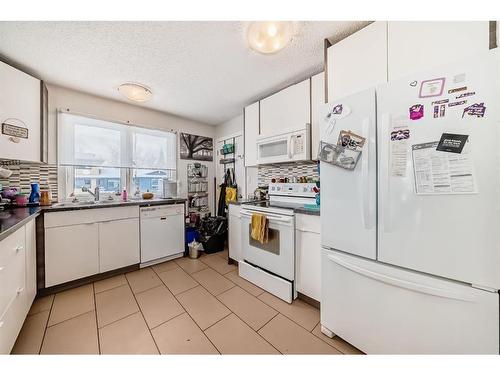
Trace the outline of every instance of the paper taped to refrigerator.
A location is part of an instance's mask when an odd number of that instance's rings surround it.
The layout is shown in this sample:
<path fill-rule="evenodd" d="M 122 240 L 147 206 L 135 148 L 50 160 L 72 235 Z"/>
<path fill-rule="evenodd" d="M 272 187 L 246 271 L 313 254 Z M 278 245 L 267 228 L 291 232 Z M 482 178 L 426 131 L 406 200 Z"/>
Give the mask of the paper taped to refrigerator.
<path fill-rule="evenodd" d="M 408 149 L 408 141 L 410 138 L 410 132 L 406 118 L 402 117 L 393 119 L 392 124 L 392 129 L 390 137 L 390 160 L 391 176 L 396 177 L 406 177 L 406 172 Z"/>
<path fill-rule="evenodd" d="M 433 194 L 462 194 L 477 193 L 477 190 L 470 147 L 466 147 L 461 153 L 455 153 L 436 151 L 439 141 L 413 145 L 412 152 L 414 169 L 415 189 L 416 194 L 420 195 Z"/>

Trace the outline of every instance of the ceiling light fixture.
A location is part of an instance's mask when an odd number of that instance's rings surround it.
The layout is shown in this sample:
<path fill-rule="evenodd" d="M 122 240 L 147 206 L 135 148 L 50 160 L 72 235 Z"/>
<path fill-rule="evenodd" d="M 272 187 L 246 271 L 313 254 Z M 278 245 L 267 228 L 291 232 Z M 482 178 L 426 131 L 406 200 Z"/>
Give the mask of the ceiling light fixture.
<path fill-rule="evenodd" d="M 152 91 L 146 86 L 141 84 L 135 83 L 126 83 L 119 85 L 118 90 L 123 96 L 132 101 L 139 102 L 144 102 L 150 100 L 152 97 Z"/>
<path fill-rule="evenodd" d="M 278 52 L 282 49 L 292 40 L 293 28 L 292 22 L 282 21 L 257 21 L 251 23 L 247 31 L 248 42 L 251 48 L 256 51 L 263 54 L 270 54 Z"/>

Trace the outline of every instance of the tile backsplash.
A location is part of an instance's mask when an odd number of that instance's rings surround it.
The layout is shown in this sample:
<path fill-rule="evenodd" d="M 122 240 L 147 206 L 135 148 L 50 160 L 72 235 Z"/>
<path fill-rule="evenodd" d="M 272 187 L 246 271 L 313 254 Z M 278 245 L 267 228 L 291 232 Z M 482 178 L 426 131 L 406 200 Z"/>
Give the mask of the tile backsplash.
<path fill-rule="evenodd" d="M 268 186 L 272 178 L 277 178 L 275 179 L 284 178 L 300 177 L 315 178 L 319 178 L 318 168 L 317 163 L 313 162 L 296 162 L 298 163 L 280 164 L 261 166 L 258 167 L 258 186 Z"/>
<path fill-rule="evenodd" d="M 57 184 L 58 172 L 57 165 L 51 165 L 31 163 L 22 163 L 16 164 L 9 162 L 6 166 L 6 163 L 0 161 L 0 166 L 10 170 L 14 173 L 8 178 L 0 178 L 0 183 L 4 187 L 13 187 L 20 188 L 21 192 L 26 193 L 30 193 L 31 189 L 30 183 L 35 182 L 39 182 L 41 191 L 50 188 L 54 202 L 59 198 L 57 197 L 58 191 L 58 182 Z"/>

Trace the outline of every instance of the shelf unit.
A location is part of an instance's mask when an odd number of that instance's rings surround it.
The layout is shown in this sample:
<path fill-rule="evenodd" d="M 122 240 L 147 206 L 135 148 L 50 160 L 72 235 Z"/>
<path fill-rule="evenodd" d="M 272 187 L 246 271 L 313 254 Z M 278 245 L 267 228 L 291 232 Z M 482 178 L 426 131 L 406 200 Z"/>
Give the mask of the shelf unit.
<path fill-rule="evenodd" d="M 210 214 L 208 196 L 208 167 L 199 163 L 188 164 L 187 170 L 188 190 L 188 214 L 192 213 L 196 213 L 203 217 Z"/>

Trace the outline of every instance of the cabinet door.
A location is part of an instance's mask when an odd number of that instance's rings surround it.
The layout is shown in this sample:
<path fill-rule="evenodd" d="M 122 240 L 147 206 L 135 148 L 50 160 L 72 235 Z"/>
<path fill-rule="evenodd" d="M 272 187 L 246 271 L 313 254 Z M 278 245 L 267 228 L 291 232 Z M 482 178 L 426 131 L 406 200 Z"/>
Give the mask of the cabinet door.
<path fill-rule="evenodd" d="M 387 22 L 378 21 L 371 24 L 328 48 L 327 53 L 328 85 L 328 102 L 366 89 L 381 83 L 387 82 Z"/>
<path fill-rule="evenodd" d="M 41 134 L 40 130 L 41 126 L 40 107 L 40 82 L 39 80 L 4 63 L 0 62 L 0 81 L 2 84 L 2 90 L 0 90 L 0 121 L 15 126 L 17 130 L 27 129 L 27 138 L 20 136 L 16 138 L 8 134 L 4 134 L 0 130 L 0 159 L 12 159 L 28 161 L 41 161 Z"/>
<path fill-rule="evenodd" d="M 388 22 L 388 77 L 390 81 L 424 70 L 449 63 L 485 51 L 489 49 L 489 21 L 437 22 L 401 22 Z"/>
<path fill-rule="evenodd" d="M 244 114 L 244 141 L 245 165 L 246 167 L 253 166 L 257 166 L 257 148 L 256 144 L 259 133 L 259 101 L 249 106 L 245 107 Z"/>
<path fill-rule="evenodd" d="M 140 259 L 139 230 L 139 219 L 130 219 L 111 221 L 99 223 L 99 272 L 104 272 L 139 263 Z"/>
<path fill-rule="evenodd" d="M 240 206 L 232 204 L 229 207 L 229 221 L 228 225 L 229 237 L 229 257 L 234 260 L 237 261 L 243 260 L 242 253 L 242 246 L 241 225 Z"/>
<path fill-rule="evenodd" d="M 297 215 L 296 230 L 296 249 L 297 287 L 297 291 L 320 302 L 321 302 L 321 236 L 318 231 L 320 218 L 319 216 L 301 215 Z M 301 225 L 301 221 L 306 223 L 306 225 Z"/>
<path fill-rule="evenodd" d="M 92 223 L 90 224 L 83 224 L 60 227 L 48 228 L 45 231 L 45 286 L 48 287 L 74 280 L 99 273 L 98 234 L 98 224 Z"/>
<path fill-rule="evenodd" d="M 311 137 L 311 160 L 317 160 L 317 153 L 319 146 L 320 137 L 321 113 L 321 109 L 325 102 L 325 76 L 324 72 L 318 74 L 311 77 Z"/>
<path fill-rule="evenodd" d="M 27 309 L 29 309 L 35 297 L 37 290 L 37 278 L 36 255 L 36 234 L 35 221 L 34 219 L 29 222 L 25 225 L 26 245 L 26 288 L 26 294 L 27 302 L 26 300 Z"/>
<path fill-rule="evenodd" d="M 284 130 L 298 128 L 302 128 L 311 122 L 310 113 L 310 78 L 297 84 L 288 87 L 262 100 L 260 106 L 260 134 L 265 136 L 282 133 Z"/>

